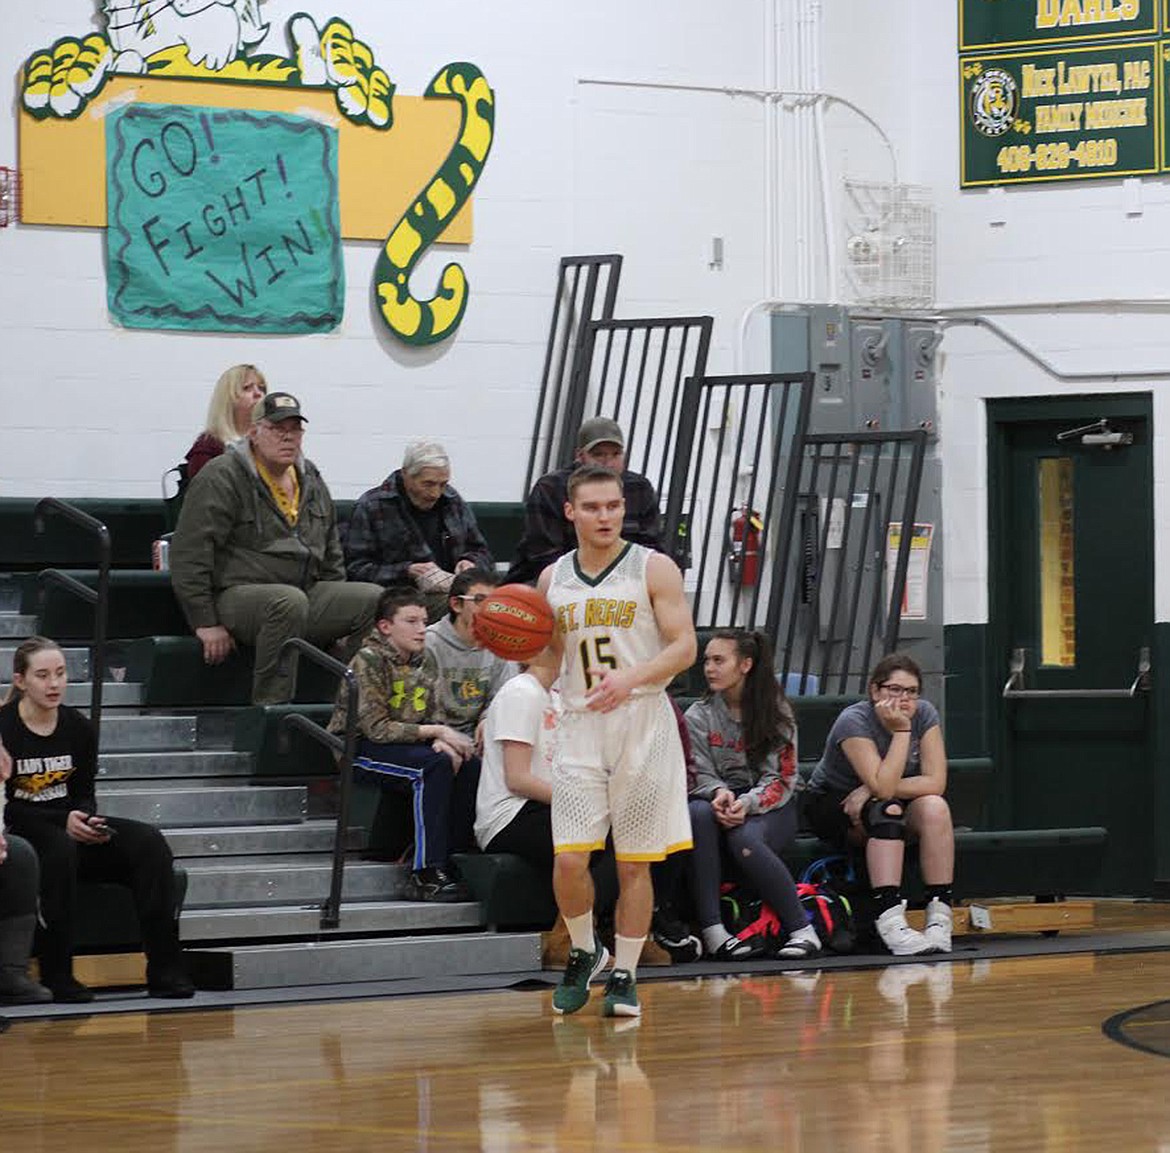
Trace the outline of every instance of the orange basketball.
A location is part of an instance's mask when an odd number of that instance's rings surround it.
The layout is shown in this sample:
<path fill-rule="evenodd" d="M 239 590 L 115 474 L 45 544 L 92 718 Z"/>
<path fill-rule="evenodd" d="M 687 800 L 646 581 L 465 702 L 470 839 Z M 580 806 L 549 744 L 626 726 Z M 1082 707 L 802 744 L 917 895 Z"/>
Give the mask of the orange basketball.
<path fill-rule="evenodd" d="M 543 595 L 529 586 L 515 583 L 503 586 L 491 593 L 481 606 L 474 619 L 473 631 L 478 642 L 493 653 L 508 660 L 529 661 L 545 648 L 552 636 L 554 621 L 552 609 Z"/>

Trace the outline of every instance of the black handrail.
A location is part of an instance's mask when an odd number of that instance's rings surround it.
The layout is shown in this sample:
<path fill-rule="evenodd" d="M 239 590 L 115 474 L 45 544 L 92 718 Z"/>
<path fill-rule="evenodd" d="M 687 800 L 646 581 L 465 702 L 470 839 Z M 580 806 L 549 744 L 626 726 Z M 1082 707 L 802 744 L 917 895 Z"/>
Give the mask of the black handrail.
<path fill-rule="evenodd" d="M 335 929 L 340 926 L 340 909 L 344 871 L 344 854 L 352 788 L 351 771 L 356 744 L 358 693 L 356 674 L 349 667 L 302 638 L 294 637 L 285 641 L 280 650 L 281 662 L 287 661 L 291 650 L 295 650 L 344 681 L 346 693 L 346 724 L 343 738 L 332 734 L 302 714 L 289 713 L 281 719 L 280 728 L 283 740 L 292 728 L 300 731 L 338 756 L 339 787 L 338 810 L 333 849 L 330 892 L 322 907 L 320 926 L 322 930 Z"/>
<path fill-rule="evenodd" d="M 112 548 L 110 532 L 105 524 L 73 505 L 54 497 L 47 497 L 38 501 L 33 510 L 34 530 L 38 535 L 45 531 L 45 512 L 56 512 L 97 536 L 100 550 L 96 591 L 57 569 L 45 569 L 38 575 L 44 584 L 55 583 L 95 606 L 94 632 L 91 653 L 91 718 L 96 745 L 100 739 L 102 704 L 102 692 L 106 660 L 107 625 L 109 598 L 109 577 Z"/>

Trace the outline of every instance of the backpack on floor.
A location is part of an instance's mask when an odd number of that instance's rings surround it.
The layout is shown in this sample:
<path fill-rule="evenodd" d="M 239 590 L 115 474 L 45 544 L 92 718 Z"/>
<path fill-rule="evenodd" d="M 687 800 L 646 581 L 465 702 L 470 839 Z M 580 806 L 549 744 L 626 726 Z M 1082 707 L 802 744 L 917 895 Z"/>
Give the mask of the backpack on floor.
<path fill-rule="evenodd" d="M 825 883 L 800 882 L 797 886 L 797 893 L 824 948 L 829 951 L 840 954 L 852 953 L 858 943 L 853 912 L 849 899 Z"/>

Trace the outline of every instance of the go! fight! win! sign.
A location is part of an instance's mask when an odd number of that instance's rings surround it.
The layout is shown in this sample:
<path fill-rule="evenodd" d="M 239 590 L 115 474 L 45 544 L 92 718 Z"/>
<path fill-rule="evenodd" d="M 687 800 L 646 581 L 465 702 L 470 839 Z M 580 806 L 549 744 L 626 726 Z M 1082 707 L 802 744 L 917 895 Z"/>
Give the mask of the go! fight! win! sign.
<path fill-rule="evenodd" d="M 334 129 L 304 117 L 240 109 L 134 104 L 113 113 L 107 121 L 107 294 L 112 317 L 126 327 L 295 333 L 328 331 L 341 323 L 345 287 L 338 205 L 337 135 Z"/>

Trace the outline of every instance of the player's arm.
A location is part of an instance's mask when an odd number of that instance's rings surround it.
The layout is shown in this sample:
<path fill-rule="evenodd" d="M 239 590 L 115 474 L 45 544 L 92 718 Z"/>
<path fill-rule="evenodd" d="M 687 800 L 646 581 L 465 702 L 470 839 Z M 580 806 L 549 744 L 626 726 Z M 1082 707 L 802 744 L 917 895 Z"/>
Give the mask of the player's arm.
<path fill-rule="evenodd" d="M 528 663 L 528 671 L 537 677 L 546 688 L 550 687 L 556 680 L 560 673 L 563 654 L 563 638 L 554 625 L 552 636 L 546 648 Z M 552 579 L 553 565 L 549 565 L 542 571 L 536 586 L 538 592 L 547 599 L 548 590 Z"/>
<path fill-rule="evenodd" d="M 666 555 L 656 553 L 647 558 L 647 588 L 663 647 L 659 654 L 650 660 L 636 665 L 609 671 L 594 670 L 595 675 L 599 674 L 597 682 L 587 696 L 589 708 L 600 711 L 608 711 L 624 702 L 634 689 L 646 684 L 665 683 L 694 663 L 697 653 L 697 644 L 690 608 L 686 600 L 680 570 Z"/>

